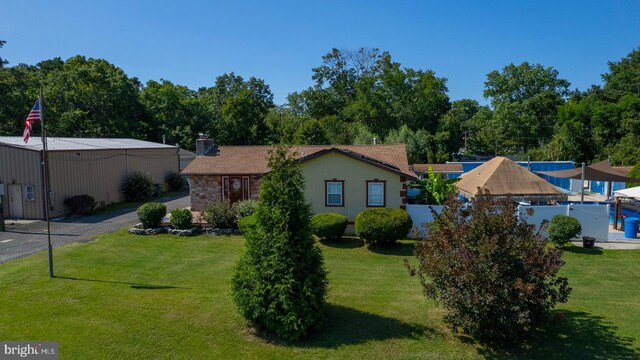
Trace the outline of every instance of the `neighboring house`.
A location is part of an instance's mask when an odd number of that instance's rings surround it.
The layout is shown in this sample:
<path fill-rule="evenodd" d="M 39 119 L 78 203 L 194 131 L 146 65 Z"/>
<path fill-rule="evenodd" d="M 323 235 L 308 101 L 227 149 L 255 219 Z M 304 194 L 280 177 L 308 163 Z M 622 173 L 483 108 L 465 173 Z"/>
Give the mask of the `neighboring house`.
<path fill-rule="evenodd" d="M 463 174 L 464 171 L 462 166 L 459 162 L 454 164 L 416 164 L 410 165 L 411 168 L 416 174 L 419 178 L 428 178 L 428 168 L 431 167 L 433 172 L 436 173 L 444 174 L 446 179 L 455 178 Z"/>
<path fill-rule="evenodd" d="M 314 213 L 325 213 L 329 212 L 343 214 L 352 222 L 358 214 L 366 209 L 380 207 L 404 208 L 406 204 L 406 182 L 418 178 L 408 165 L 405 145 L 324 145 L 320 146 L 293 146 L 291 150 L 296 153 L 306 184 L 305 196 Z M 210 139 L 199 139 L 196 152 L 200 156 L 194 160 L 183 170 L 182 174 L 189 177 L 190 185 L 192 211 L 202 211 L 207 203 L 229 199 L 231 202 L 249 199 L 258 199 L 260 178 L 269 171 L 267 159 L 270 146 L 215 146 Z"/>
<path fill-rule="evenodd" d="M 98 203 L 109 204 L 123 200 L 121 189 L 123 182 L 127 175 L 135 171 L 147 172 L 155 183 L 164 183 L 165 177 L 169 172 L 179 172 L 180 160 L 177 147 L 133 139 L 48 138 L 49 175 L 51 204 L 50 209 L 50 217 L 65 215 L 64 200 L 75 195 L 87 194 L 93 196 Z M 21 137 L 0 137 L 0 181 L 4 186 L 4 213 L 7 218 L 44 219 L 42 176 L 42 140 L 33 136 L 26 145 Z"/>

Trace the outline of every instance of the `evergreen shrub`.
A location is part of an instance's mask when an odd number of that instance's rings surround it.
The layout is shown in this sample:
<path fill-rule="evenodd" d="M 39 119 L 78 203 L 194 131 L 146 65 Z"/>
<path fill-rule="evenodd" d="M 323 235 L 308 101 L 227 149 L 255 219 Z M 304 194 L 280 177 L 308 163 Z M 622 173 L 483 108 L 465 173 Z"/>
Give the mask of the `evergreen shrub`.
<path fill-rule="evenodd" d="M 395 242 L 396 240 L 405 238 L 413 226 L 413 222 L 410 216 L 405 210 L 396 208 L 378 208 L 374 209 L 368 209 L 357 215 L 355 222 L 355 227 L 356 235 L 367 244 L 378 244 Z"/>
<path fill-rule="evenodd" d="M 164 204 L 155 202 L 150 202 L 144 204 L 137 209 L 137 214 L 140 221 L 145 228 L 149 228 L 158 227 L 161 223 L 163 219 L 166 215 L 166 207 Z"/>
<path fill-rule="evenodd" d="M 344 215 L 333 213 L 324 213 L 313 216 L 311 223 L 314 235 L 318 236 L 319 238 L 332 239 L 339 239 L 345 231 L 348 224 L 348 218 Z"/>

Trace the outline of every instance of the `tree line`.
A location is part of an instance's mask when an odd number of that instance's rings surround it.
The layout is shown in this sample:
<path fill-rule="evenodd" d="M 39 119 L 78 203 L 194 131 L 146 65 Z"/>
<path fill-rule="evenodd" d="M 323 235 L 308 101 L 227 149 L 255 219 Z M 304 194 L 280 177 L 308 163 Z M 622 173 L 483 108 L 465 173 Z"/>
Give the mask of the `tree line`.
<path fill-rule="evenodd" d="M 46 119 L 50 136 L 87 137 L 128 137 L 179 145 L 192 150 L 198 133 L 208 133 L 221 145 L 286 144 L 346 144 L 403 143 L 407 145 L 410 163 L 434 163 L 457 159 L 464 154 L 483 155 L 511 155 L 540 160 L 569 160 L 590 162 L 610 158 L 613 164 L 628 165 L 640 164 L 640 47 L 620 60 L 609 62 L 609 71 L 602 75 L 603 86 L 595 85 L 585 90 L 571 89 L 571 84 L 552 67 L 529 63 L 511 64 L 487 74 L 483 95 L 489 104 L 484 106 L 474 99 L 461 99 L 453 101 L 449 98 L 446 78 L 437 76 L 434 71 L 404 67 L 393 59 L 389 52 L 368 48 L 354 50 L 333 49 L 322 57 L 320 65 L 312 69 L 313 86 L 288 94 L 285 104 L 275 105 L 271 90 L 264 80 L 253 77 L 246 79 L 233 73 L 219 75 L 212 86 L 195 90 L 164 79 L 141 82 L 106 60 L 75 56 L 66 60 L 55 58 L 32 65 L 7 66 L 7 59 L 0 59 L 0 135 L 20 135 L 23 129 L 23 121 L 43 85 L 46 95 Z"/>

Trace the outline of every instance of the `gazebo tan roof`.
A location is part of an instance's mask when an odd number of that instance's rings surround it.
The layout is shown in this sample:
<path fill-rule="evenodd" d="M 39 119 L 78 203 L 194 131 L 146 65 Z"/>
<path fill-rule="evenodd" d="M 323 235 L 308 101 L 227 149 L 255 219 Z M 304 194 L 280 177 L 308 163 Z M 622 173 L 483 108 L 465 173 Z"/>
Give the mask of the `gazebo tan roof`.
<path fill-rule="evenodd" d="M 528 170 L 509 159 L 504 157 L 496 157 L 491 160 L 472 170 L 464 174 L 461 178 L 455 185 L 461 194 L 470 198 L 479 195 L 479 187 L 483 193 L 487 189 L 493 197 L 505 196 L 510 195 L 517 199 L 525 199 L 531 201 L 549 201 L 554 200 L 559 201 L 567 199 L 567 194 L 545 180 L 539 177 Z"/>

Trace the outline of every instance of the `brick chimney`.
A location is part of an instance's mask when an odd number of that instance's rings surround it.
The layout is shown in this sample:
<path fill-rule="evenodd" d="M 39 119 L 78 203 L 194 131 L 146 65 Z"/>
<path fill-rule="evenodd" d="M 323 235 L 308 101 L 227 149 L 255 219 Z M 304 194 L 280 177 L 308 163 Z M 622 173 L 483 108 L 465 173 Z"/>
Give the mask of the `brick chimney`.
<path fill-rule="evenodd" d="M 199 137 L 196 141 L 196 156 L 213 156 L 217 155 L 218 149 L 217 145 L 215 145 L 214 140 L 209 138 L 207 134 L 199 133 Z"/>

